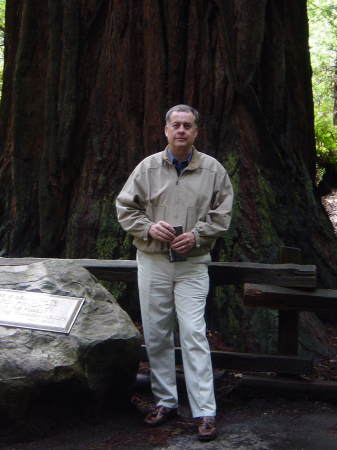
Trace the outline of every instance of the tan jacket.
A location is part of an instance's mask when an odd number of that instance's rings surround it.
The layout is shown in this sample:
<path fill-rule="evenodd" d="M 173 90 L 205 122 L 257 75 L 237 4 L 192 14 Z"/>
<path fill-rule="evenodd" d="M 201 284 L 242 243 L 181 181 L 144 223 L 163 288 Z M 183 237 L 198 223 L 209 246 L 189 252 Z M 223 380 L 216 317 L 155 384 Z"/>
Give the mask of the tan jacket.
<path fill-rule="evenodd" d="M 167 157 L 166 150 L 149 156 L 139 163 L 130 176 L 118 197 L 116 203 L 118 219 L 123 229 L 134 236 L 134 244 L 138 249 L 148 253 L 168 253 L 167 244 L 151 238 L 148 233 L 152 224 L 162 220 L 174 226 L 182 225 L 184 232 L 191 231 L 195 234 L 196 246 L 186 256 L 198 256 L 208 253 L 213 246 L 217 238 L 223 235 L 230 225 L 233 196 L 232 186 L 228 174 L 224 168 L 215 158 L 200 152 L 193 148 L 192 159 L 183 173 L 179 177 L 175 168 Z"/>

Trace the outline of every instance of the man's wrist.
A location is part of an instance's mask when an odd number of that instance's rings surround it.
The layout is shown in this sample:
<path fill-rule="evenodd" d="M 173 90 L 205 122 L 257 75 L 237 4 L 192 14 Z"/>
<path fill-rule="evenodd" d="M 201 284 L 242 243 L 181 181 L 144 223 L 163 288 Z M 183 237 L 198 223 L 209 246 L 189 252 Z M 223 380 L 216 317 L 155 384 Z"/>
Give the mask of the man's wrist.
<path fill-rule="evenodd" d="M 153 223 L 149 223 L 146 227 L 144 231 L 143 240 L 146 241 L 147 241 L 152 238 L 150 232 L 151 228 L 153 225 Z"/>
<path fill-rule="evenodd" d="M 200 247 L 200 236 L 198 232 L 199 231 L 193 230 L 192 232 L 194 236 L 195 243 L 195 247 L 198 248 Z"/>

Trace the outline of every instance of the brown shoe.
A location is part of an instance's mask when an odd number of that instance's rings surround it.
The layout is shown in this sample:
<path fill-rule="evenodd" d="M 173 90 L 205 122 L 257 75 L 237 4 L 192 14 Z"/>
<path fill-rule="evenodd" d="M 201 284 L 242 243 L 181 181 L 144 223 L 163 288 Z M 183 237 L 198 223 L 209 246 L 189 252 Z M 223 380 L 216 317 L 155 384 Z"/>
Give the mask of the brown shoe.
<path fill-rule="evenodd" d="M 173 417 L 177 415 L 177 408 L 169 408 L 161 405 L 159 406 L 155 406 L 151 412 L 145 417 L 144 422 L 149 425 L 153 426 L 158 425 Z"/>
<path fill-rule="evenodd" d="M 217 433 L 215 421 L 215 417 L 211 416 L 207 416 L 203 417 L 200 417 L 199 420 L 200 420 L 198 428 L 198 439 L 201 441 L 210 441 L 216 438 L 217 437 Z"/>

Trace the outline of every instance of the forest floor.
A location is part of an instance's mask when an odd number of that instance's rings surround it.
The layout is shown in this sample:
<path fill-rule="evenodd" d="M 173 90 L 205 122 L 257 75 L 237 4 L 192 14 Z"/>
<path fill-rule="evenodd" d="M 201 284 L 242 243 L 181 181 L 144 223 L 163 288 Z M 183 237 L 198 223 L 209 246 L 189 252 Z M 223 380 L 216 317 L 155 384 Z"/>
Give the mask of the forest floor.
<path fill-rule="evenodd" d="M 186 393 L 180 376 L 180 404 L 178 417 L 158 427 L 148 427 L 143 422 L 143 417 L 151 405 L 151 396 L 148 383 L 138 382 L 130 404 L 118 413 L 106 410 L 99 413 L 84 410 L 80 411 L 70 403 L 66 414 L 61 409 L 59 414 L 51 413 L 54 405 L 49 405 L 47 411 L 36 418 L 31 417 L 17 427 L 12 426 L 0 431 L 0 449 L 5 450 L 142 450 L 152 449 L 163 450 L 223 449 L 228 450 L 337 450 L 337 403 L 311 399 L 299 395 L 285 396 L 280 392 L 274 392 L 270 395 L 258 395 L 253 392 L 243 394 L 235 389 L 232 376 L 218 370 L 215 374 L 215 383 L 218 412 L 217 419 L 218 437 L 214 442 L 200 443 L 196 436 L 196 422 L 191 418 Z"/>
<path fill-rule="evenodd" d="M 336 233 L 337 235 L 337 189 L 335 190 L 334 190 L 329 194 L 323 197 L 322 198 L 322 202 L 325 209 L 330 219 Z"/>
<path fill-rule="evenodd" d="M 178 368 L 178 376 L 180 396 L 179 417 L 159 427 L 149 428 L 143 424 L 143 417 L 152 405 L 147 364 L 143 364 L 130 402 L 117 413 L 114 408 L 95 411 L 89 408 L 79 411 L 75 404 L 65 401 L 61 406 L 59 411 L 50 404 L 42 414 L 31 417 L 23 423 L 7 425 L 0 423 L 0 450 L 143 450 L 147 449 L 190 450 L 194 449 L 259 450 L 337 450 L 337 387 L 331 398 L 314 398 L 307 394 L 292 393 L 281 391 L 266 392 L 240 391 L 240 379 L 244 374 L 226 371 L 215 371 L 215 386 L 218 409 L 217 423 L 219 435 L 215 441 L 208 443 L 200 443 L 196 437 L 196 423 L 191 417 L 182 375 Z M 337 383 L 337 358 L 332 356 L 315 361 L 313 381 L 332 381 Z M 337 234 L 337 190 L 322 199 Z M 328 331 L 332 347 L 337 350 L 337 327 L 331 327 Z M 212 348 L 219 348 L 218 338 L 214 335 L 210 338 Z"/>

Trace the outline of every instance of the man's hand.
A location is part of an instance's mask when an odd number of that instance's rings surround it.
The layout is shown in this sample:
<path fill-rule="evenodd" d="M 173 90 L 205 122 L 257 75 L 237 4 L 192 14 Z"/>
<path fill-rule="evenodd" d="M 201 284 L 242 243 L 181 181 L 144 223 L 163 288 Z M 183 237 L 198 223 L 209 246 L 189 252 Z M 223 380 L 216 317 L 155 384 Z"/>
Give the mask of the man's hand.
<path fill-rule="evenodd" d="M 176 236 L 174 228 L 169 224 L 163 221 L 159 221 L 159 222 L 152 225 L 149 230 L 149 235 L 153 238 L 163 242 L 171 242 Z"/>
<path fill-rule="evenodd" d="M 171 248 L 175 251 L 180 254 L 183 254 L 191 250 L 195 245 L 195 237 L 194 233 L 190 232 L 186 232 L 174 238 L 172 242 L 171 243 Z"/>

